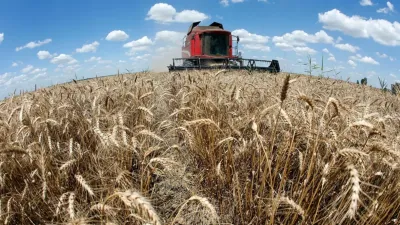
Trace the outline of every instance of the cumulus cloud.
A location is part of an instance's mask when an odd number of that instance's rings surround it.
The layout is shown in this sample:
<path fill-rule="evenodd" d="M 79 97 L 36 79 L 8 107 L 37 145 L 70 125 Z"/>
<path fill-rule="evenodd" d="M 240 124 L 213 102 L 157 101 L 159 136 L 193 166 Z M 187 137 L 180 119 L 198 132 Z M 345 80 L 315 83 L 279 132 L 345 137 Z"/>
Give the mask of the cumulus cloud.
<path fill-rule="evenodd" d="M 101 59 L 101 57 L 96 57 L 92 56 L 92 57 L 84 61 L 87 62 L 91 62 L 100 61 Z"/>
<path fill-rule="evenodd" d="M 238 29 L 233 31 L 232 32 L 233 35 L 239 36 L 240 40 L 241 45 L 242 44 L 245 49 L 254 50 L 258 50 L 267 52 L 270 51 L 270 47 L 265 45 L 268 43 L 270 37 L 248 32 L 247 30 L 243 29 Z"/>
<path fill-rule="evenodd" d="M 112 31 L 107 35 L 106 40 L 111 41 L 124 41 L 128 39 L 129 37 L 130 36 L 123 31 L 121 30 L 114 30 Z"/>
<path fill-rule="evenodd" d="M 123 47 L 128 48 L 138 47 L 143 46 L 148 46 L 153 44 L 152 40 L 150 39 L 146 36 L 145 36 L 141 38 L 140 39 L 129 42 L 123 45 Z"/>
<path fill-rule="evenodd" d="M 18 63 L 17 62 L 13 62 L 12 65 L 12 67 L 17 67 L 18 65 Z"/>
<path fill-rule="evenodd" d="M 77 48 L 76 51 L 76 52 L 80 53 L 95 52 L 96 52 L 97 49 L 100 44 L 96 41 L 90 44 L 83 45 L 81 48 Z"/>
<path fill-rule="evenodd" d="M 344 51 L 346 51 L 354 53 L 360 49 L 358 46 L 354 46 L 350 44 L 346 43 L 347 44 L 335 44 L 334 47 Z"/>
<path fill-rule="evenodd" d="M 57 56 L 53 58 L 52 58 L 50 62 L 54 64 L 74 64 L 78 62 L 78 61 L 71 56 L 66 54 L 61 54 Z"/>
<path fill-rule="evenodd" d="M 365 6 L 372 6 L 373 4 L 371 0 L 362 0 L 358 3 L 360 3 L 360 5 Z"/>
<path fill-rule="evenodd" d="M 220 4 L 222 4 L 224 6 L 228 6 L 229 4 L 229 0 L 220 0 Z"/>
<path fill-rule="evenodd" d="M 175 8 L 172 6 L 168 4 L 164 3 L 157 3 L 151 7 L 147 14 L 146 20 L 153 20 L 157 22 L 164 23 L 174 22 L 187 23 L 198 21 L 201 21 L 206 19 L 209 18 L 206 14 L 199 12 L 195 10 L 184 10 L 180 12 L 177 12 Z"/>
<path fill-rule="evenodd" d="M 31 74 L 46 73 L 47 69 L 48 68 L 36 68 L 31 71 L 28 73 Z"/>
<path fill-rule="evenodd" d="M 378 13 L 382 13 L 386 14 L 390 12 L 393 12 L 394 10 L 394 5 L 390 2 L 388 0 L 387 5 L 387 7 L 381 8 L 377 10 Z"/>
<path fill-rule="evenodd" d="M 350 60 L 348 60 L 348 64 L 352 66 L 352 67 L 356 67 L 357 65 L 354 61 Z"/>
<path fill-rule="evenodd" d="M 302 30 L 296 30 L 292 32 L 284 34 L 283 36 L 275 36 L 271 39 L 275 44 L 275 46 L 280 48 L 285 51 L 294 51 L 298 54 L 315 54 L 317 51 L 311 48 L 307 47 L 307 43 L 325 43 L 329 44 L 334 42 L 334 38 L 328 35 L 325 31 L 321 30 L 313 34 L 309 34 Z"/>
<path fill-rule="evenodd" d="M 148 50 L 150 46 L 154 45 L 153 41 L 146 36 L 145 36 L 141 38 L 140 39 L 129 42 L 123 45 L 124 48 L 130 48 L 130 51 L 126 54 L 130 55 L 134 55 L 136 52 Z"/>
<path fill-rule="evenodd" d="M 386 58 L 389 56 L 387 54 L 383 53 L 376 52 L 376 55 L 381 58 Z"/>
<path fill-rule="evenodd" d="M 305 54 L 309 54 L 312 55 L 317 53 L 317 51 L 311 48 L 307 47 L 295 47 L 291 50 L 297 53 L 299 55 Z"/>
<path fill-rule="evenodd" d="M 285 43 L 275 43 L 275 46 L 279 48 L 284 51 L 292 51 L 296 52 L 297 55 L 309 54 L 311 55 L 316 54 L 317 51 L 311 48 L 303 46 L 293 46 L 289 44 Z"/>
<path fill-rule="evenodd" d="M 4 38 L 4 33 L 0 33 L 0 44 L 3 42 Z"/>
<path fill-rule="evenodd" d="M 37 54 L 38 58 L 42 60 L 44 59 L 48 59 L 54 57 L 47 51 L 39 51 Z"/>
<path fill-rule="evenodd" d="M 330 56 L 329 58 L 328 56 L 328 61 L 331 61 L 336 62 L 336 58 L 334 56 Z"/>
<path fill-rule="evenodd" d="M 329 55 L 328 60 L 329 61 L 334 61 L 335 63 L 336 59 L 335 57 L 327 48 L 323 48 L 325 49 L 321 50 Z"/>
<path fill-rule="evenodd" d="M 31 71 L 34 67 L 32 65 L 28 65 L 20 71 L 23 73 L 27 73 Z"/>
<path fill-rule="evenodd" d="M 368 64 L 379 65 L 379 62 L 378 62 L 372 58 L 367 56 L 363 56 L 359 54 L 355 55 L 357 56 L 350 56 L 350 58 L 351 60 L 360 62 Z"/>
<path fill-rule="evenodd" d="M 331 10 L 323 13 L 319 13 L 319 22 L 323 24 L 323 28 L 330 30 L 338 31 L 356 38 L 372 38 L 376 42 L 383 45 L 390 46 L 400 46 L 400 23 L 396 22 L 392 23 L 386 20 L 382 19 L 366 19 L 356 15 L 348 16 L 336 9 Z"/>
<path fill-rule="evenodd" d="M 325 31 L 321 30 L 317 32 L 314 34 L 309 34 L 305 32 L 302 30 L 296 30 L 292 32 L 284 34 L 283 36 L 274 36 L 272 40 L 275 43 L 285 43 L 294 46 L 306 46 L 306 43 L 333 43 L 334 40 L 333 37 L 329 36 Z"/>
<path fill-rule="evenodd" d="M 26 48 L 30 48 L 31 49 L 42 46 L 43 45 L 50 43 L 53 40 L 51 39 L 46 39 L 42 41 L 38 41 L 34 42 L 35 41 L 30 42 L 23 46 L 17 47 L 16 50 L 17 52 Z"/>
<path fill-rule="evenodd" d="M 220 0 L 220 2 L 219 0 L 220 4 L 226 7 L 227 6 L 229 6 L 230 2 L 233 3 L 241 3 L 245 1 L 243 0 L 230 0 L 232 1 L 226 0 Z M 267 2 L 267 0 L 257 0 L 260 1 Z"/>

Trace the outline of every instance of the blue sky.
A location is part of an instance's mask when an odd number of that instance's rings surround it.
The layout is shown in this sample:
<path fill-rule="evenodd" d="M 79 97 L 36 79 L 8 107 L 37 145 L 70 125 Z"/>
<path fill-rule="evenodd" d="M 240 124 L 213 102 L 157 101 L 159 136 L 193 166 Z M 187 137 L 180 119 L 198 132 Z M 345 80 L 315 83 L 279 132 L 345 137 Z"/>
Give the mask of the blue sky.
<path fill-rule="evenodd" d="M 310 54 L 314 62 L 320 63 L 322 55 L 325 60 L 324 65 L 326 70 L 334 69 L 339 73 L 338 78 L 355 81 L 367 76 L 370 84 L 378 86 L 378 76 L 385 79 L 390 84 L 400 80 L 400 72 L 398 47 L 400 43 L 400 25 L 396 2 L 376 0 L 351 0 L 328 1 L 306 0 L 299 1 L 279 0 L 193 0 L 189 1 L 167 0 L 162 1 L 146 0 L 122 0 L 108 1 L 104 0 L 66 1 L 43 0 L 39 1 L 21 0 L 3 0 L 0 9 L 0 99 L 8 96 L 16 90 L 32 90 L 35 84 L 39 87 L 70 81 L 73 77 L 84 78 L 117 73 L 118 68 L 121 72 L 149 69 L 156 71 L 165 71 L 172 57 L 180 57 L 180 46 L 185 32 L 192 21 L 200 21 L 207 25 L 214 21 L 222 22 L 224 27 L 241 37 L 240 50 L 245 58 L 278 59 L 283 70 L 289 72 L 303 72 L 306 68 L 302 65 Z M 333 72 L 325 75 L 335 76 Z"/>

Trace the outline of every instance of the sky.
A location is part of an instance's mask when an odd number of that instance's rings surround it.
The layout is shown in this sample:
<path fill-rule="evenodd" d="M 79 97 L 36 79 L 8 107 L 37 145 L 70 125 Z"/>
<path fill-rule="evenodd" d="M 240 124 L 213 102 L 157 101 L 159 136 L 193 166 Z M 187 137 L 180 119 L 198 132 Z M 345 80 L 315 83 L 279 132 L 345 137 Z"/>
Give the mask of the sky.
<path fill-rule="evenodd" d="M 22 90 L 30 91 L 37 87 L 44 87 L 77 79 L 116 74 L 118 70 L 122 73 L 147 70 L 158 71 L 167 71 L 167 66 L 172 63 L 172 58 L 181 56 L 181 47 L 184 36 L 192 22 L 201 21 L 201 25 L 208 25 L 215 21 L 223 24 L 225 29 L 240 37 L 239 50 L 245 58 L 278 60 L 284 72 L 305 73 L 309 56 L 313 63 L 320 64 L 324 61 L 325 76 L 356 82 L 367 76 L 369 85 L 379 87 L 379 78 L 386 80 L 389 85 L 400 81 L 400 50 L 400 19 L 396 2 L 377 0 L 343 0 L 331 1 L 309 0 L 193 0 L 189 1 L 175 0 L 117 0 L 113 1 L 99 0 L 73 0 L 65 1 L 43 0 L 38 1 L 24 0 L 2 0 L 0 10 L 0 98 L 2 99 Z M 314 70 L 313 75 L 321 74 L 321 70 Z"/>

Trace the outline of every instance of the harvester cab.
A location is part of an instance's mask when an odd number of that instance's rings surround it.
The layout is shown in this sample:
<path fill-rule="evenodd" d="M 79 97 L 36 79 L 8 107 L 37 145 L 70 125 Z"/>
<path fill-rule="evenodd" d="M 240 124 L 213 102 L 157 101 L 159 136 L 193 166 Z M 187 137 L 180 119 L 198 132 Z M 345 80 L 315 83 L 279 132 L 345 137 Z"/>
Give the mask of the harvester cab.
<path fill-rule="evenodd" d="M 238 70 L 242 69 L 262 71 L 266 71 L 275 73 L 280 72 L 279 62 L 275 60 L 248 59 L 242 58 L 239 48 L 240 37 L 231 34 L 231 32 L 224 29 L 222 23 L 214 22 L 208 26 L 199 26 L 200 22 L 201 21 L 192 23 L 183 39 L 182 50 L 182 58 L 174 58 L 172 64 L 168 67 L 169 71 L 186 70 L 219 69 L 229 69 Z"/>

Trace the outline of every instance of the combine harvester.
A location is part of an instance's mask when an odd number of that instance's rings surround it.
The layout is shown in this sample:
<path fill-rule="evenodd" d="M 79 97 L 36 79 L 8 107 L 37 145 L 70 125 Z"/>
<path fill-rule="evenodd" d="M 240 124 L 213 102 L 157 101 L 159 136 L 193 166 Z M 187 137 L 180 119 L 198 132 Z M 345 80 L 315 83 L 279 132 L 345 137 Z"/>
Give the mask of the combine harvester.
<path fill-rule="evenodd" d="M 223 25 L 217 22 L 214 22 L 208 26 L 198 26 L 200 22 L 194 22 L 189 28 L 186 36 L 185 34 L 182 50 L 182 58 L 173 58 L 173 62 L 172 65 L 168 66 L 169 71 L 190 70 L 215 69 L 249 70 L 254 71 L 265 71 L 273 73 L 277 73 L 280 72 L 279 62 L 276 60 L 268 61 L 270 60 L 248 59 L 242 58 L 240 53 L 238 52 L 238 48 L 240 37 L 232 35 L 230 31 L 224 30 Z M 233 48 L 233 41 L 236 40 L 236 46 Z M 235 55 L 232 53 L 234 48 Z"/>

